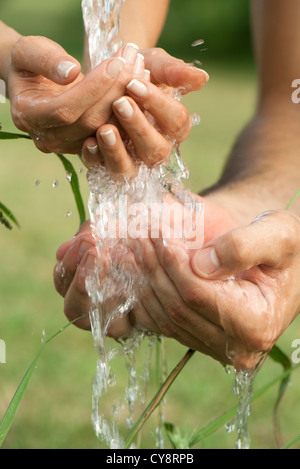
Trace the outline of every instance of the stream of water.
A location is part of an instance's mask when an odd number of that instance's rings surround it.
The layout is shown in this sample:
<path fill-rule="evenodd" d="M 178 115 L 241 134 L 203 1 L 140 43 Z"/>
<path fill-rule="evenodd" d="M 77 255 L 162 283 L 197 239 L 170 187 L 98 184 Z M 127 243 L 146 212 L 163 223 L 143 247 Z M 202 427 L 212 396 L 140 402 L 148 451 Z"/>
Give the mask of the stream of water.
<path fill-rule="evenodd" d="M 103 166 L 89 170 L 87 176 L 90 189 L 89 212 L 99 257 L 103 262 L 98 264 L 86 277 L 86 287 L 93 305 L 90 312 L 90 319 L 93 338 L 98 354 L 97 371 L 93 387 L 92 406 L 92 421 L 97 436 L 109 447 L 115 449 L 124 447 L 124 440 L 118 428 L 118 418 L 123 404 L 112 404 L 112 416 L 107 418 L 100 409 L 101 398 L 116 384 L 116 376 L 110 364 L 113 359 L 121 353 L 125 359 L 128 372 L 128 385 L 124 392 L 124 399 L 128 409 L 126 423 L 128 427 L 132 427 L 134 406 L 144 398 L 143 390 L 149 377 L 150 361 L 145 360 L 144 377 L 137 376 L 135 353 L 147 336 L 149 343 L 152 349 L 156 339 L 137 329 L 132 338 L 123 342 L 119 341 L 119 347 L 106 340 L 107 331 L 114 320 L 124 318 L 134 306 L 140 291 L 147 279 L 119 266 L 128 251 L 127 240 L 117 237 L 111 238 L 109 230 L 109 220 L 112 216 L 120 224 L 129 220 L 122 220 L 124 205 L 120 204 L 120 198 L 126 197 L 127 208 L 133 204 L 143 202 L 146 207 L 153 203 L 162 203 L 164 196 L 168 191 L 176 194 L 176 198 L 193 204 L 192 199 L 182 184 L 182 179 L 188 178 L 188 171 L 182 160 L 179 147 L 175 144 L 168 165 L 150 169 L 140 163 L 137 178 L 115 182 Z M 122 0 L 82 0 L 82 9 L 85 28 L 88 40 L 91 68 L 95 67 L 103 60 L 113 55 L 121 45 L 118 35 Z M 239 399 L 239 410 L 233 422 L 228 426 L 228 430 L 238 432 L 236 448 L 248 448 L 250 443 L 247 427 L 247 419 L 250 413 L 250 404 L 254 374 L 248 371 L 236 373 L 234 391 Z M 163 446 L 160 427 L 158 429 L 159 448 Z M 147 351 L 146 356 L 152 355 Z"/>

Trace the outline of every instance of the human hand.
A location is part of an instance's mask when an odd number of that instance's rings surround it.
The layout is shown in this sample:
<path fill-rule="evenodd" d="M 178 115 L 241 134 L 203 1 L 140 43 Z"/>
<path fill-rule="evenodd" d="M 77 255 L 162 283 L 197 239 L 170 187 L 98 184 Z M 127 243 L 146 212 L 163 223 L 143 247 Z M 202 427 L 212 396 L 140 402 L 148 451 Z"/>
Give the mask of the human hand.
<path fill-rule="evenodd" d="M 113 105 L 113 111 L 123 130 L 120 137 L 119 130 L 110 126 L 103 126 L 98 129 L 95 137 L 87 139 L 83 147 L 83 157 L 87 166 L 96 165 L 105 157 L 105 165 L 110 169 L 112 173 L 117 172 L 117 167 L 114 161 L 116 157 L 116 149 L 120 149 L 118 161 L 127 162 L 126 168 L 132 168 L 131 175 L 135 173 L 134 164 L 131 157 L 127 159 L 123 147 L 118 143 L 121 137 L 126 143 L 131 142 L 128 153 L 149 166 L 153 166 L 157 163 L 167 159 L 172 148 L 186 139 L 190 132 L 192 125 L 192 119 L 186 107 L 176 99 L 176 92 L 183 94 L 201 89 L 209 78 L 207 73 L 171 56 L 161 49 L 149 49 L 142 52 L 145 59 L 145 67 L 149 67 L 151 82 L 145 79 L 132 79 L 125 88 L 130 97 L 124 96 Z M 148 136 L 146 141 L 144 137 L 145 132 Z M 124 166 L 122 173 L 124 176 Z"/>
<path fill-rule="evenodd" d="M 81 153 L 83 143 L 87 137 L 94 134 L 97 128 L 108 122 L 112 112 L 111 104 L 125 93 L 126 85 L 135 77 L 144 78 L 144 65 L 141 60 L 137 60 L 137 48 L 129 44 L 120 50 L 116 57 L 105 61 L 85 76 L 81 72 L 80 64 L 56 43 L 44 37 L 23 37 L 16 42 L 13 49 L 8 84 L 9 95 L 12 115 L 15 125 L 21 130 L 31 135 L 37 148 L 44 152 Z M 206 80 L 205 74 L 194 70 L 188 74 L 197 76 L 193 84 L 194 88 L 200 87 Z M 165 77 L 159 77 L 159 73 L 154 69 L 154 77 L 167 80 L 168 72 Z M 180 68 L 192 68 L 186 64 Z M 152 66 L 153 58 L 147 61 Z M 183 81 L 188 72 L 183 72 Z M 166 54 L 165 61 L 169 60 Z"/>
<path fill-rule="evenodd" d="M 143 323 L 146 310 L 148 314 L 147 323 L 150 317 L 161 332 L 192 348 L 199 350 L 225 363 L 233 364 L 237 369 L 254 368 L 296 317 L 300 308 L 300 295 L 298 284 L 300 269 L 300 226 L 298 217 L 285 211 L 265 212 L 250 225 L 236 228 L 210 241 L 200 250 L 195 253 L 186 251 L 180 244 L 167 246 L 159 240 L 152 240 L 144 250 L 141 266 L 149 273 L 151 280 L 151 289 L 142 300 L 144 308 L 137 320 Z"/>
<path fill-rule="evenodd" d="M 113 337 L 128 336 L 132 327 L 137 325 L 150 331 L 170 337 L 189 347 L 209 355 L 222 362 L 232 364 L 238 369 L 254 368 L 296 317 L 300 308 L 300 294 L 297 281 L 300 271 L 300 254 L 299 246 L 300 226 L 298 217 L 285 211 L 266 212 L 249 225 L 233 229 L 207 242 L 202 249 L 195 252 L 187 250 L 180 240 L 166 244 L 160 239 L 132 240 L 131 249 L 136 252 L 134 268 L 149 279 L 148 285 L 140 292 L 140 300 L 127 317 L 112 324 L 108 334 Z M 63 245 L 58 252 L 58 258 L 68 273 L 63 292 L 58 286 L 59 280 L 56 272 L 56 287 L 65 297 L 65 313 L 71 320 L 88 311 L 90 306 L 83 281 L 86 270 L 90 265 L 86 258 L 94 249 L 92 241 L 87 250 L 84 241 L 90 236 L 87 231 L 70 242 Z M 90 328 L 88 319 L 77 325 L 86 329 Z M 80 251 L 81 255 L 78 265 L 74 260 Z M 206 208 L 206 219 L 210 208 L 213 215 L 214 206 Z M 99 262 L 94 251 L 93 263 Z M 224 216 L 224 227 L 230 220 Z"/>
<path fill-rule="evenodd" d="M 22 37 L 15 45 L 12 51 L 12 57 L 8 85 L 12 116 L 15 124 L 19 129 L 31 135 L 37 148 L 44 152 L 80 153 L 84 140 L 100 126 L 108 121 L 111 115 L 111 103 L 124 94 L 126 84 L 134 77 L 143 75 L 144 68 L 143 64 L 135 75 L 137 51 L 136 47 L 126 47 L 122 49 L 122 57 L 116 57 L 104 61 L 86 76 L 81 73 L 80 65 L 74 58 L 70 56 L 56 43 L 44 37 Z"/>

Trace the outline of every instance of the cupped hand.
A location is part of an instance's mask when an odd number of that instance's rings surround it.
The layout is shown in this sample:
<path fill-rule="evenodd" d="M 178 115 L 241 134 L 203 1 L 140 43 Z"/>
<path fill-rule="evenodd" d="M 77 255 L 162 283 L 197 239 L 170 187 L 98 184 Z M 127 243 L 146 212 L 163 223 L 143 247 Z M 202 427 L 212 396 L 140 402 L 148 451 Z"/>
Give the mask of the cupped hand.
<path fill-rule="evenodd" d="M 300 309 L 300 294 L 298 286 L 298 280 L 300 272 L 300 225 L 298 217 L 285 211 L 274 211 L 262 214 L 249 225 L 236 228 L 206 243 L 202 249 L 195 252 L 189 252 L 179 245 L 165 245 L 159 240 L 154 240 L 148 245 L 141 265 L 148 266 L 151 282 L 151 294 L 147 293 L 147 299 L 144 308 L 163 333 L 226 363 L 233 364 L 237 369 L 254 368 L 296 317 Z"/>
<path fill-rule="evenodd" d="M 65 52 L 63 48 L 54 42 L 44 37 L 22 37 L 13 47 L 9 80 L 9 96 L 11 103 L 11 112 L 15 125 L 21 130 L 28 133 L 33 139 L 37 148 L 44 152 L 80 153 L 85 139 L 95 133 L 96 129 L 108 121 L 112 113 L 111 103 L 124 94 L 125 88 L 133 76 L 143 76 L 144 66 L 139 67 L 139 73 L 135 75 L 134 70 L 137 54 L 137 48 L 129 46 L 124 48 L 119 52 L 119 56 L 104 61 L 97 67 L 85 76 L 81 72 L 80 64 L 72 57 Z"/>
<path fill-rule="evenodd" d="M 114 58 L 104 61 L 97 67 L 85 76 L 81 72 L 80 64 L 60 46 L 54 42 L 44 37 L 23 37 L 18 40 L 13 49 L 8 84 L 9 95 L 12 115 L 15 125 L 21 130 L 28 133 L 33 139 L 37 148 L 46 153 L 57 152 L 77 154 L 81 153 L 83 144 L 87 137 L 94 135 L 97 129 L 109 121 L 112 114 L 111 104 L 125 94 L 127 84 L 134 78 L 144 78 L 144 60 L 142 55 L 138 53 L 138 49 L 130 44 L 120 49 Z M 146 52 L 148 66 L 153 68 L 153 76 L 156 81 L 167 84 L 170 80 L 169 75 L 175 71 L 171 68 L 168 75 L 168 63 L 171 57 L 159 50 L 155 55 Z M 183 63 L 179 67 L 181 71 L 177 73 L 179 82 L 181 75 L 183 86 L 187 76 L 198 77 L 193 80 L 193 89 L 199 89 L 207 80 L 206 72 L 202 73 Z M 154 56 L 166 64 L 166 73 L 159 72 L 154 66 Z M 178 59 L 171 58 L 178 69 Z"/>

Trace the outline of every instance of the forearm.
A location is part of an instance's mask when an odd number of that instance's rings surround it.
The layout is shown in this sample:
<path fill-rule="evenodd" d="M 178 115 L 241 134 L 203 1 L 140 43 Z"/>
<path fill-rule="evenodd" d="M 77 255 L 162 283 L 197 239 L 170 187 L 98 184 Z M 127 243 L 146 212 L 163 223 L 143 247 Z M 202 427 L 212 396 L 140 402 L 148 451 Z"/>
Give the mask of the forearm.
<path fill-rule="evenodd" d="M 276 112 L 259 112 L 241 134 L 233 148 L 221 177 L 217 184 L 204 192 L 211 200 L 226 205 L 226 208 L 239 213 L 241 218 L 248 222 L 260 213 L 266 210 L 279 209 L 284 209 L 300 186 L 300 170 L 299 159 L 300 137 L 300 113 L 296 105 L 289 104 L 287 109 L 283 107 Z M 300 199 L 293 204 L 292 210 L 300 215 Z"/>
<path fill-rule="evenodd" d="M 158 40 L 165 22 L 170 0 L 127 0 L 122 4 L 120 31 L 123 43 L 130 42 L 134 42 L 142 49 L 154 47 Z"/>
<path fill-rule="evenodd" d="M 11 62 L 11 52 L 13 47 L 16 42 L 21 36 L 13 29 L 9 27 L 0 20 L 0 79 L 4 80 L 7 83 L 10 64 Z"/>
<path fill-rule="evenodd" d="M 291 0 L 287 2 L 280 0 L 252 0 L 252 27 L 254 47 L 258 73 L 258 103 L 256 115 L 240 136 L 235 145 L 219 182 L 214 189 L 209 191 L 212 197 L 220 198 L 220 193 L 225 201 L 227 196 L 234 204 L 238 204 L 244 215 L 254 216 L 264 210 L 285 208 L 300 186 L 300 170 L 299 159 L 300 137 L 300 105 L 292 103 L 292 81 L 300 77 L 299 49 L 300 31 L 299 27 L 300 15 L 300 0 Z M 296 201 L 292 208 L 296 212 L 300 214 L 300 201 Z"/>

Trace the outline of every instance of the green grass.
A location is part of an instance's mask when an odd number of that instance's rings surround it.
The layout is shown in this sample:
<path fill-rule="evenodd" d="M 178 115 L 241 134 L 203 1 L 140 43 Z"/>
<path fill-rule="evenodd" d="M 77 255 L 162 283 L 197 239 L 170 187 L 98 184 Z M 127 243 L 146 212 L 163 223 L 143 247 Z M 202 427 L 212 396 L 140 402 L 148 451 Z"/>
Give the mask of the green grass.
<path fill-rule="evenodd" d="M 78 227 L 78 217 L 72 194 L 61 163 L 55 155 L 45 155 L 36 150 L 31 141 L 0 141 L 0 201 L 13 212 L 21 226 L 10 231 L 0 224 L 0 339 L 5 340 L 7 348 L 7 364 L 0 364 L 0 421 L 27 368 L 40 348 L 43 330 L 48 338 L 66 323 L 63 311 L 63 301 L 55 291 L 52 278 L 56 250 L 60 244 L 74 235 Z M 102 448 L 94 434 L 90 420 L 92 384 L 96 367 L 96 357 L 90 333 L 81 331 L 72 326 L 66 330 L 45 348 L 27 390 L 14 423 L 3 445 L 4 449 L 29 448 Z M 255 101 L 255 79 L 251 66 L 233 69 L 215 64 L 208 69 L 211 79 L 203 90 L 184 99 L 191 112 L 196 112 L 202 117 L 201 125 L 193 129 L 190 138 L 182 146 L 183 155 L 191 171 L 188 187 L 197 192 L 216 181 L 236 136 L 252 114 Z M 237 403 L 232 393 L 233 375 L 227 375 L 219 364 L 208 357 L 196 353 L 185 367 L 168 394 L 164 409 L 165 419 L 179 426 L 184 433 L 185 428 L 203 427 Z M 68 50 L 80 59 L 82 39 L 82 28 L 77 10 L 72 10 L 73 0 L 45 2 L 15 0 L 11 2 L 2 0 L 0 17 L 24 34 L 42 34 L 51 37 L 64 45 Z M 279 387 L 274 387 L 253 403 L 249 426 L 253 448 L 275 448 L 272 424 L 272 413 Z M 283 441 L 287 443 L 299 434 L 299 408 L 300 372 L 295 372 L 291 379 L 291 384 L 280 406 L 279 418 Z M 255 380 L 255 390 L 260 388 L 281 373 L 281 367 L 268 359 Z M 229 435 L 222 429 L 203 442 L 203 448 L 231 448 L 234 442 L 234 435 Z M 300 336 L 299 318 L 280 339 L 279 344 L 289 357 L 292 353 L 291 342 Z M 166 351 L 170 371 L 182 357 L 187 349 L 167 339 Z M 143 447 L 154 447 L 153 432 L 158 419 L 155 415 L 146 423 L 143 433 Z M 127 378 L 122 359 L 115 361 L 118 379 L 114 395 L 122 395 Z M 9 117 L 9 105 L 0 104 L 0 120 L 4 131 L 16 131 Z M 81 164 L 76 157 L 70 157 L 78 175 L 85 202 L 88 194 L 85 172 L 80 173 Z M 103 402 L 103 408 L 108 411 L 112 400 L 110 394 Z M 152 386 L 148 396 L 149 402 L 156 389 Z M 59 187 L 52 188 L 53 180 L 59 180 Z M 68 211 L 72 212 L 71 218 L 64 217 Z M 39 187 L 34 187 L 37 180 L 41 183 Z M 40 16 L 48 21 L 39 21 Z M 300 447 L 298 440 L 294 447 Z"/>

